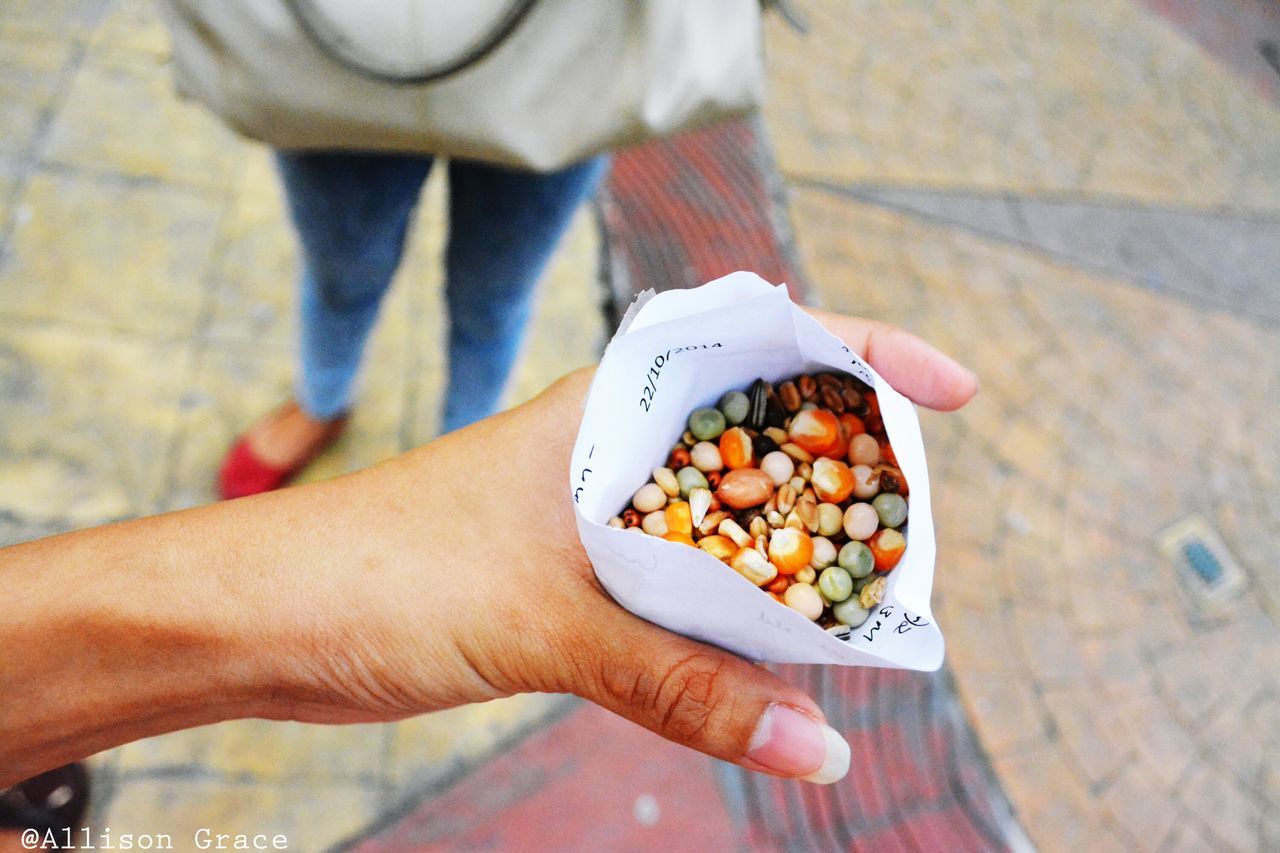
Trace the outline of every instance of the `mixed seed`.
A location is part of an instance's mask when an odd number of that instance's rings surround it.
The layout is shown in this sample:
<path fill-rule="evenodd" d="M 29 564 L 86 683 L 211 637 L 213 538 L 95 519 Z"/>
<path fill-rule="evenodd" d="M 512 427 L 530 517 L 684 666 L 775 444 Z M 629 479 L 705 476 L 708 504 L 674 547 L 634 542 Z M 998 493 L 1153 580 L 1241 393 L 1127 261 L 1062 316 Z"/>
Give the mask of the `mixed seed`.
<path fill-rule="evenodd" d="M 801 375 L 775 385 L 758 378 L 747 391 L 728 391 L 714 407 L 698 408 L 688 416 L 688 429 L 650 480 L 636 492 L 627 507 L 607 523 L 699 548 L 720 560 L 779 601 L 845 640 L 884 599 L 887 575 L 900 561 L 905 550 L 909 490 L 885 431 L 875 390 L 849 374 Z"/>

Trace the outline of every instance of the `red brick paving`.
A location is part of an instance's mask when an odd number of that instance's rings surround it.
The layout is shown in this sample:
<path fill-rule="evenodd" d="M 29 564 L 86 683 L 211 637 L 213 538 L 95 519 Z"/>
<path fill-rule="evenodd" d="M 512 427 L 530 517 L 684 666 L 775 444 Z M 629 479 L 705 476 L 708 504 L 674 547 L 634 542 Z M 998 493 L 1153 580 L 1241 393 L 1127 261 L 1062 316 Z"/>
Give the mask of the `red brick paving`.
<path fill-rule="evenodd" d="M 593 705 L 585 705 L 501 755 L 439 797 L 429 799 L 420 808 L 355 847 L 363 853 L 470 849 L 538 850 L 729 849 L 743 844 L 743 829 L 731 819 L 716 782 L 713 761 L 671 743 Z M 639 818 L 655 815 L 636 805 L 640 798 L 652 797 L 658 808 L 652 826 Z"/>

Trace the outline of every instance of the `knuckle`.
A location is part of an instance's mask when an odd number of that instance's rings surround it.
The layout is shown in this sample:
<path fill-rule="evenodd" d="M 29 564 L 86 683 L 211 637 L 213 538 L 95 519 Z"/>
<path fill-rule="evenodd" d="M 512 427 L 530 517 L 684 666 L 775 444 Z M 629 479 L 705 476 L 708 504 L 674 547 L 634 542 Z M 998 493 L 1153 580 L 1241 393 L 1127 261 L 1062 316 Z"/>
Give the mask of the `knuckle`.
<path fill-rule="evenodd" d="M 682 742 L 700 741 L 730 698 L 725 688 L 724 661 L 716 655 L 705 653 L 693 653 L 661 668 L 645 668 L 627 675 L 615 674 L 607 676 L 606 687 L 614 698 L 633 708 L 644 711 L 656 730 L 665 737 Z"/>

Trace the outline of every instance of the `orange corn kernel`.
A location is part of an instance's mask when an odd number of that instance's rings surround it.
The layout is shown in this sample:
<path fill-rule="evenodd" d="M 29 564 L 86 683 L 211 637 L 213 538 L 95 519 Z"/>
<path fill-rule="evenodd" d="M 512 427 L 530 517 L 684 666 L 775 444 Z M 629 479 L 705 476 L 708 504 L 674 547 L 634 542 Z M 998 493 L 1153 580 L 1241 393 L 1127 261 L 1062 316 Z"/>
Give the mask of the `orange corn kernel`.
<path fill-rule="evenodd" d="M 787 527 L 773 531 L 768 546 L 768 557 L 781 575 L 794 575 L 809 564 L 813 557 L 813 544 L 811 538 L 805 530 Z"/>
<path fill-rule="evenodd" d="M 877 395 L 875 391 L 871 390 L 864 393 L 862 397 L 868 408 L 868 415 L 879 417 L 881 413 L 880 407 Z"/>
<path fill-rule="evenodd" d="M 834 414 L 824 409 L 806 409 L 797 413 L 792 420 L 789 431 L 789 436 L 793 442 L 809 453 L 817 456 L 831 454 L 840 446 L 839 421 Z"/>
<path fill-rule="evenodd" d="M 867 543 L 872 552 L 876 571 L 886 573 L 893 569 L 900 561 L 906 547 L 905 537 L 898 530 L 891 528 L 883 528 L 874 535 Z"/>
<path fill-rule="evenodd" d="M 728 469 L 736 469 L 751 466 L 753 459 L 753 443 L 750 435 L 742 427 L 734 427 L 725 431 L 718 440 L 722 461 Z"/>
<path fill-rule="evenodd" d="M 669 533 L 680 534 L 687 537 L 691 537 L 693 528 L 691 507 L 687 501 L 676 501 L 669 504 L 665 510 L 665 517 Z"/>
<path fill-rule="evenodd" d="M 843 440 L 846 444 L 854 435 L 865 433 L 866 429 L 865 425 L 861 418 L 849 412 L 839 415 L 839 422 Z"/>
<path fill-rule="evenodd" d="M 865 433 L 865 424 L 855 415 L 847 412 L 838 415 L 838 427 L 839 443 L 835 453 L 828 454 L 837 457 L 842 457 L 847 453 L 851 439 L 856 435 Z"/>
<path fill-rule="evenodd" d="M 726 536 L 714 534 L 703 537 L 697 542 L 697 546 L 712 556 L 722 561 L 728 562 L 737 550 L 736 544 Z"/>
<path fill-rule="evenodd" d="M 847 499 L 855 488 L 855 478 L 849 466 L 840 460 L 823 457 L 814 461 L 811 483 L 817 496 L 821 501 L 838 504 Z"/>
<path fill-rule="evenodd" d="M 670 531 L 661 538 L 667 541 L 679 543 L 687 545 L 691 547 L 696 547 L 696 544 L 690 535 L 674 531 Z"/>
<path fill-rule="evenodd" d="M 791 583 L 791 579 L 785 575 L 781 575 L 763 588 L 768 592 L 781 595 Z"/>

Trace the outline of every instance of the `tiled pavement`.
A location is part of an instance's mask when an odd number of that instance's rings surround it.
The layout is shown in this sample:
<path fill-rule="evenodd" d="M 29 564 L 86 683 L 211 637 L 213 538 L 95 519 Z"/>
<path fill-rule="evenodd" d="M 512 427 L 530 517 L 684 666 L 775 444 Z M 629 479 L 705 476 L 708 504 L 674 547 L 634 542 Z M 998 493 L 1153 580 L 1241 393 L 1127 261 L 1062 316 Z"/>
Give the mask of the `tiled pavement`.
<path fill-rule="evenodd" d="M 1085 2 L 811 3 L 809 36 L 773 27 L 774 95 L 766 112 L 783 173 L 792 187 L 792 219 L 808 274 L 826 306 L 900 322 L 967 360 L 982 377 L 983 391 L 959 416 L 925 415 L 940 536 L 937 609 L 962 700 L 1026 831 L 1043 849 L 1277 849 L 1280 839 L 1280 458 L 1272 424 L 1280 413 L 1280 339 L 1276 274 L 1280 236 L 1280 91 L 1256 44 L 1280 36 L 1280 12 L 1265 3 Z M 1155 547 L 1162 528 L 1194 512 L 1216 525 L 1248 574 L 1248 587 L 1224 617 L 1205 618 Z"/>
<path fill-rule="evenodd" d="M 961 698 L 1023 826 L 1042 849 L 1274 849 L 1280 846 L 1280 447 L 1271 433 L 1280 411 L 1280 341 L 1274 273 L 1280 238 L 1280 92 L 1256 46 L 1280 35 L 1275 7 L 1258 0 L 1198 4 L 1160 0 L 1034 0 L 909 4 L 860 0 L 806 0 L 807 36 L 770 25 L 771 98 L 765 117 L 791 201 L 791 218 L 811 288 L 826 306 L 900 322 L 963 357 L 981 373 L 984 391 L 961 415 L 925 415 L 941 545 L 936 606 Z M 291 246 L 266 158 L 169 94 L 163 37 L 145 0 L 0 0 L 0 541 L 208 500 L 213 465 L 234 432 L 288 389 Z M 558 699 L 527 698 L 454 711 L 390 727 L 337 729 L 242 722 L 138 743 L 99 757 L 99 820 L 117 827 L 284 827 L 308 850 L 347 836 L 408 795 L 442 784 L 558 709 Z M 431 186 L 407 265 L 379 329 L 355 428 L 312 477 L 360 467 L 430 437 L 439 382 L 439 184 Z M 517 390 L 522 396 L 594 354 L 604 323 L 595 321 L 597 234 L 584 214 L 558 259 Z M 1217 527 L 1249 576 L 1247 589 L 1224 617 L 1203 617 L 1154 543 L 1163 527 L 1195 512 Z"/>

